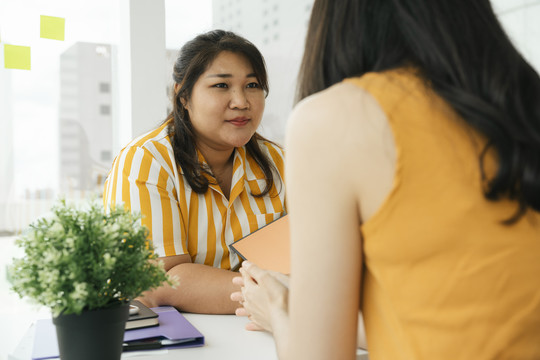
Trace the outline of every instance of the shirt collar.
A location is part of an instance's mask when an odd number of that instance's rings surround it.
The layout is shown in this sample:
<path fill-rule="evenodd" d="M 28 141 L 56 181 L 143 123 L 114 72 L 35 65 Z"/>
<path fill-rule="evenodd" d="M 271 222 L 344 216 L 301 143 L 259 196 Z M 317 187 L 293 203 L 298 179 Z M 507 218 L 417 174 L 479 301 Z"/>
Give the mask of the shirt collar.
<path fill-rule="evenodd" d="M 244 145 L 243 147 L 235 148 L 234 153 L 231 187 L 230 200 L 232 200 L 238 196 L 244 189 L 244 180 L 256 180 L 255 174 L 246 171 L 247 157 L 247 151 Z M 221 191 L 214 177 L 210 174 L 202 173 L 210 182 L 209 187 L 221 193 Z M 202 153 L 197 148 L 197 154 L 199 162 L 208 169 L 210 169 Z"/>

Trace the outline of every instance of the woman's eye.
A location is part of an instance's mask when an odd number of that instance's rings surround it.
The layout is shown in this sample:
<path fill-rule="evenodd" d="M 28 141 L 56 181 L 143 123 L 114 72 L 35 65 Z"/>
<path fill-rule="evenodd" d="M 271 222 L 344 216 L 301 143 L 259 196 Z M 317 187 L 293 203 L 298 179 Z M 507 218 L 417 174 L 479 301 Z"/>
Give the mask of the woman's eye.
<path fill-rule="evenodd" d="M 220 84 L 215 84 L 214 87 L 219 88 L 226 88 L 228 87 L 227 84 L 223 83 L 218 83 Z"/>
<path fill-rule="evenodd" d="M 249 88 L 258 88 L 261 86 L 258 83 L 254 82 L 250 83 L 246 86 Z"/>

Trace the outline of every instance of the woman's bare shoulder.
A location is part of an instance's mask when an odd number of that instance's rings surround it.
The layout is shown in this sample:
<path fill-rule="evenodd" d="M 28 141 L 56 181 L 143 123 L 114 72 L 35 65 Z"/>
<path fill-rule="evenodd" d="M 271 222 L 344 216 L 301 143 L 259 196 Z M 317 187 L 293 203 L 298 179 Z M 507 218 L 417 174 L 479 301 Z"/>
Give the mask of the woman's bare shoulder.
<path fill-rule="evenodd" d="M 370 96 L 369 93 L 357 86 L 346 82 L 341 82 L 324 90 L 314 94 L 304 99 L 297 104 L 292 114 L 291 119 L 301 118 L 305 116 L 312 118 L 319 118 L 325 116 L 332 116 L 342 112 L 344 109 L 343 107 L 355 106 L 359 105 L 358 101 Z"/>
<path fill-rule="evenodd" d="M 388 127 L 386 117 L 375 98 L 368 92 L 362 88 L 348 82 L 341 82 L 325 90 L 308 97 L 297 104 L 290 117 L 288 125 L 290 136 L 312 137 L 316 140 L 323 140 L 328 143 L 344 144 L 344 141 L 350 140 L 352 146 L 372 145 L 374 132 L 379 132 Z"/>
<path fill-rule="evenodd" d="M 383 200 L 390 190 L 395 172 L 396 152 L 392 130 L 385 114 L 377 101 L 369 92 L 351 83 L 342 82 L 305 99 L 297 105 L 290 118 L 286 148 L 296 163 L 308 158 L 316 158 L 320 164 L 324 164 L 326 170 L 334 173 L 338 177 L 347 177 L 354 197 L 359 199 L 363 220 L 367 220 L 380 206 Z"/>

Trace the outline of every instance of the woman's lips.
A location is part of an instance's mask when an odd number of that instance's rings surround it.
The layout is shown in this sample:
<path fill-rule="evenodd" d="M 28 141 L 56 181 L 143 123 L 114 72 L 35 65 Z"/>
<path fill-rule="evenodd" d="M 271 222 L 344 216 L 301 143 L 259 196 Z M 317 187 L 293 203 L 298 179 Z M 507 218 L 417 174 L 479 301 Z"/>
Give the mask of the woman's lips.
<path fill-rule="evenodd" d="M 242 126 L 246 125 L 249 121 L 249 118 L 245 117 L 239 117 L 226 121 L 236 126 Z"/>

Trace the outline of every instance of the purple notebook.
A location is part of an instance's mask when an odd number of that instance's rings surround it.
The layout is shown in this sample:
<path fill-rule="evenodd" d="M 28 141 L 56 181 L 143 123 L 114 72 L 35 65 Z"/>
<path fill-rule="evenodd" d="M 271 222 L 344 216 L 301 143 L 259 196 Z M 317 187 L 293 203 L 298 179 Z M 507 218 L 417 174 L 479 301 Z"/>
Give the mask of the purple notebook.
<path fill-rule="evenodd" d="M 168 306 L 152 308 L 152 310 L 158 314 L 159 326 L 128 330 L 125 331 L 124 340 L 126 342 L 142 340 L 154 338 L 162 338 L 170 340 L 186 340 L 185 342 L 181 342 L 174 345 L 167 345 L 163 347 L 167 349 L 204 346 L 204 336 L 180 313 L 173 307 Z M 59 352 L 57 343 L 56 332 L 52 319 L 43 319 L 36 322 L 35 334 L 32 355 L 32 360 L 59 358 Z"/>

